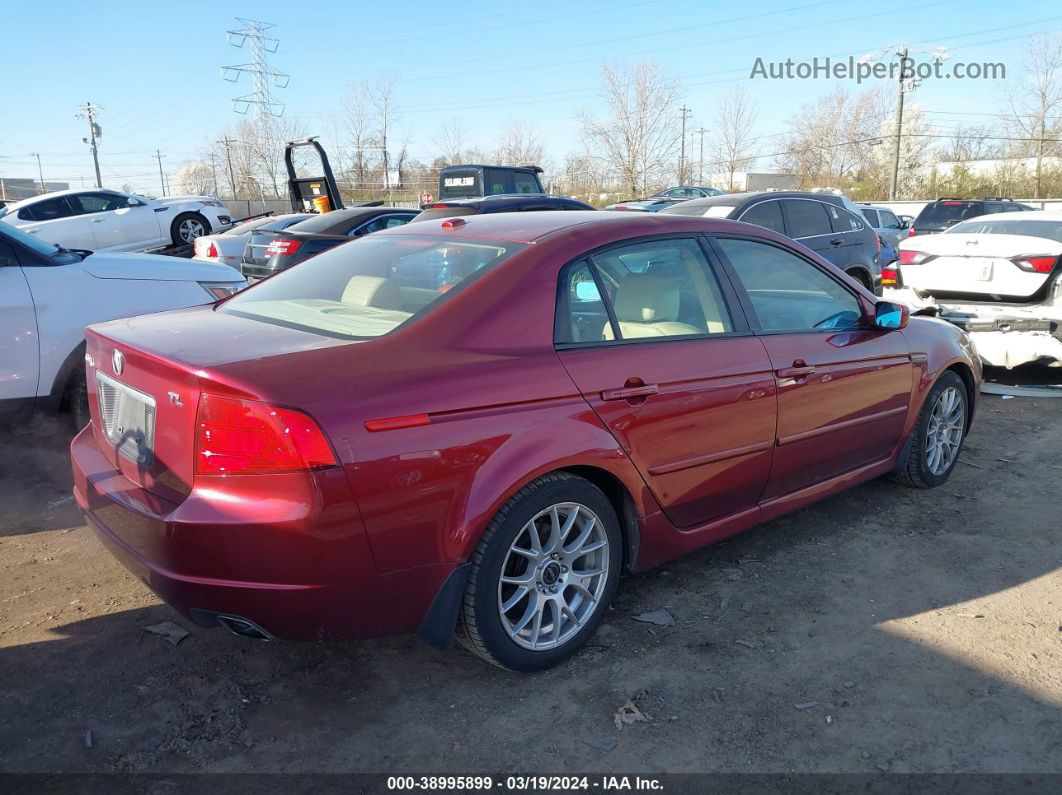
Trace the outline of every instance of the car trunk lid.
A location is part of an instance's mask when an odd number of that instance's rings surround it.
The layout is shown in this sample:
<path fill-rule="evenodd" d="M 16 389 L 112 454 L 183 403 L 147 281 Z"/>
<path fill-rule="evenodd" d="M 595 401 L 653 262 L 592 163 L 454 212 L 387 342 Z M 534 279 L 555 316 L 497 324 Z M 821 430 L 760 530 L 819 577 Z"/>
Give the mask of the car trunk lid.
<path fill-rule="evenodd" d="M 1062 244 L 1040 237 L 1017 235 L 948 233 L 923 240 L 916 237 L 903 247 L 906 252 L 916 251 L 926 255 L 925 261 L 900 265 L 906 287 L 931 295 L 941 293 L 1004 298 L 1028 298 L 1036 294 L 1058 269 L 1058 259 L 1062 252 Z M 1038 272 L 1015 263 L 1029 257 L 1054 258 L 1055 262 L 1046 272 Z"/>

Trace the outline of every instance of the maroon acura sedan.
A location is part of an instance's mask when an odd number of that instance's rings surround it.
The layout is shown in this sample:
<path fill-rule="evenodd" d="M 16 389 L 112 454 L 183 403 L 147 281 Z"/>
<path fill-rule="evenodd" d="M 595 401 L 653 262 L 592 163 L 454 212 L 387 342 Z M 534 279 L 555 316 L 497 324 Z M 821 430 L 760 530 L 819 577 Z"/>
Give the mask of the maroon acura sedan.
<path fill-rule="evenodd" d="M 799 244 L 755 225 L 680 216 L 535 212 L 450 219 L 399 227 L 337 247 L 213 306 L 111 322 L 89 328 L 87 356 L 92 422 L 72 443 L 76 498 L 107 547 L 158 594 L 194 622 L 260 638 L 323 639 L 413 633 L 444 648 L 456 634 L 470 650 L 496 664 L 516 670 L 542 669 L 569 656 L 596 631 L 622 571 L 640 571 L 878 476 L 891 474 L 916 487 L 939 486 L 954 468 L 979 394 L 980 364 L 961 329 L 880 300 Z"/>

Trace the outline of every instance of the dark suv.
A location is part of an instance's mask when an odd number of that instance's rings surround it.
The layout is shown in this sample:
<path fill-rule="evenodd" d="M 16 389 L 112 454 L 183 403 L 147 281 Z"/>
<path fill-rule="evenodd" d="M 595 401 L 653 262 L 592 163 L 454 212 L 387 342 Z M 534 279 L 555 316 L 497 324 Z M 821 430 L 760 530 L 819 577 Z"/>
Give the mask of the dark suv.
<path fill-rule="evenodd" d="M 422 212 L 412 220 L 416 222 L 448 217 L 490 213 L 536 211 L 593 210 L 597 209 L 583 202 L 565 197 L 541 195 L 498 195 L 478 198 L 459 199 L 439 202 L 423 205 Z"/>
<path fill-rule="evenodd" d="M 988 214 L 1029 211 L 1036 208 L 1002 197 L 985 197 L 981 199 L 964 199 L 948 197 L 941 197 L 925 206 L 912 223 L 908 236 L 930 234 L 942 232 L 960 222 L 972 218 Z"/>
<path fill-rule="evenodd" d="M 730 194 L 681 202 L 659 212 L 666 214 L 726 218 L 759 225 L 792 238 L 843 270 L 877 295 L 881 294 L 880 240 L 876 232 L 860 217 L 848 210 L 842 195 L 824 192 L 788 191 L 761 191 Z"/>

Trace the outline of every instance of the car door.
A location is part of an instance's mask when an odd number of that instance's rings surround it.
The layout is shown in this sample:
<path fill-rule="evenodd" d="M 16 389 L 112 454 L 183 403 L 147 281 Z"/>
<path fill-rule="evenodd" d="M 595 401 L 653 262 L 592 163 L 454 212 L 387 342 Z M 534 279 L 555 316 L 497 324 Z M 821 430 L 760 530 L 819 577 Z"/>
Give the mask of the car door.
<path fill-rule="evenodd" d="M 750 322 L 768 351 L 776 379 L 778 398 L 777 438 L 772 471 L 763 499 L 778 497 L 889 458 L 898 446 L 909 405 L 914 375 L 909 348 L 902 332 L 877 330 L 867 318 L 868 307 L 841 278 L 792 248 L 754 238 L 715 235 L 712 242 L 733 277 Z"/>
<path fill-rule="evenodd" d="M 786 199 L 781 201 L 787 232 L 787 236 L 803 244 L 837 266 L 843 268 L 847 263 L 847 254 L 844 250 L 845 241 L 841 233 L 835 233 L 826 208 L 822 202 L 810 199 Z"/>
<path fill-rule="evenodd" d="M 57 196 L 37 202 L 18 210 L 17 217 L 23 230 L 48 243 L 56 244 L 66 248 L 92 250 L 96 248 L 96 241 L 88 221 L 79 213 L 79 209 L 70 203 L 67 196 Z"/>
<path fill-rule="evenodd" d="M 84 216 L 93 232 L 98 250 L 113 251 L 128 251 L 160 244 L 159 222 L 153 209 L 138 199 L 104 191 L 78 193 L 69 197 L 71 204 Z M 137 202 L 133 206 L 130 201 Z"/>
<path fill-rule="evenodd" d="M 878 211 L 880 222 L 879 230 L 884 240 L 890 244 L 893 248 L 897 248 L 900 242 L 903 225 L 897 216 L 893 212 L 883 209 Z"/>
<path fill-rule="evenodd" d="M 558 302 L 557 353 L 581 394 L 634 462 L 669 519 L 675 526 L 687 528 L 754 507 L 769 476 L 776 414 L 774 376 L 763 345 L 750 331 L 729 284 L 715 276 L 696 237 L 658 239 L 622 244 L 569 265 L 562 273 Z"/>
<path fill-rule="evenodd" d="M 16 253 L 7 243 L 0 241 L 0 416 L 26 408 L 26 400 L 35 398 L 39 377 L 39 342 L 32 294 Z"/>

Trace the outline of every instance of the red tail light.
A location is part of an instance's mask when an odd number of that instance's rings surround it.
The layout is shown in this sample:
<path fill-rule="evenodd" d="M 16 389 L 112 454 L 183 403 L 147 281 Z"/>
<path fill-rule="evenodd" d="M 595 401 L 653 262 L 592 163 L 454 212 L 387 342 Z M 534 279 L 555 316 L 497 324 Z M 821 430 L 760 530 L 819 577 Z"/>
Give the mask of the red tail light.
<path fill-rule="evenodd" d="M 881 275 L 881 283 L 883 287 L 892 286 L 897 286 L 898 282 L 898 276 L 897 271 L 893 268 L 883 268 Z"/>
<path fill-rule="evenodd" d="M 1046 256 L 1026 256 L 1015 258 L 1012 261 L 1020 268 L 1026 271 L 1049 275 L 1058 261 L 1058 257 Z"/>
<path fill-rule="evenodd" d="M 901 250 L 898 252 L 899 256 L 899 263 L 902 265 L 914 265 L 919 264 L 926 260 L 928 255 L 923 252 L 912 250 Z"/>
<path fill-rule="evenodd" d="M 200 397 L 196 420 L 195 473 L 201 475 L 244 474 L 267 474 L 302 471 L 337 465 L 334 453 L 320 428 L 312 418 L 297 410 L 278 407 L 263 403 L 207 394 Z"/>
<path fill-rule="evenodd" d="M 219 256 L 218 250 L 215 243 L 211 241 L 207 252 L 207 256 L 213 258 L 218 258 Z"/>
<path fill-rule="evenodd" d="M 910 227 L 908 231 L 908 235 L 907 236 L 908 238 L 916 236 L 916 231 L 914 227 Z"/>
<path fill-rule="evenodd" d="M 270 242 L 266 250 L 267 255 L 273 256 L 276 255 L 284 256 L 293 254 L 301 247 L 301 241 L 290 239 L 277 239 Z"/>

